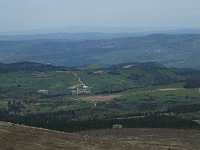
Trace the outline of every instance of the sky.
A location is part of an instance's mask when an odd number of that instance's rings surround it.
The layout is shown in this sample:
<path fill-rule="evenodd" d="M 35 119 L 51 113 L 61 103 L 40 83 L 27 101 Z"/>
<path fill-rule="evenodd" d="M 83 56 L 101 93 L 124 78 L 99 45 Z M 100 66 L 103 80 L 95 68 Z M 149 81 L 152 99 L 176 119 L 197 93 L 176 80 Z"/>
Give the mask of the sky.
<path fill-rule="evenodd" d="M 181 28 L 200 28 L 200 0 L 0 0 L 0 32 L 17 31 L 39 29 L 61 28 L 68 27 L 116 27 L 143 28 L 160 28 L 164 27 Z"/>

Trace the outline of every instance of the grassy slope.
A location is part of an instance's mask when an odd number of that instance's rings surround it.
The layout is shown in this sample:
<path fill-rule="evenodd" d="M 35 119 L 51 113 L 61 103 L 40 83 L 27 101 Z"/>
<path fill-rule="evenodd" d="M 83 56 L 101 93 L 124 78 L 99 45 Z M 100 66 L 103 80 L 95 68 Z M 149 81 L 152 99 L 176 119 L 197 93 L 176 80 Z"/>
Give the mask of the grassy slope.
<path fill-rule="evenodd" d="M 196 150 L 200 149 L 199 144 L 199 140 L 200 134 L 199 130 L 182 130 L 160 129 L 124 129 L 112 130 L 114 129 L 105 130 L 85 131 L 80 133 L 72 134 L 54 131 L 28 127 L 19 125 L 13 125 L 8 123 L 0 122 L 0 149 L 9 150 L 59 150 L 80 150 L 78 149 L 87 150 L 105 150 L 109 149 L 128 150 L 147 150 L 145 149 L 154 150 L 158 150 L 175 149 L 180 150 L 184 149 L 189 150 L 191 149 Z"/>

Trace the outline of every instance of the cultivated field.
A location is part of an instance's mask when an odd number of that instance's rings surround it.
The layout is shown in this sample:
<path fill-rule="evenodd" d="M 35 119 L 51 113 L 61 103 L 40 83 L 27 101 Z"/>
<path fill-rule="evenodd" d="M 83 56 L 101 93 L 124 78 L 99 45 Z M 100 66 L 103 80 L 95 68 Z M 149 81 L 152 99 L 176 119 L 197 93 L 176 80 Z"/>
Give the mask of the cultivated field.
<path fill-rule="evenodd" d="M 182 89 L 180 88 L 167 88 L 163 89 L 158 89 L 158 90 L 163 92 L 168 91 L 174 91 Z"/>
<path fill-rule="evenodd" d="M 118 99 L 123 95 L 121 94 L 111 94 L 109 95 L 103 95 L 93 96 L 89 96 L 81 97 L 80 99 L 84 101 L 95 102 L 112 101 L 110 100 Z"/>
<path fill-rule="evenodd" d="M 182 130 L 160 129 L 111 129 L 107 130 L 87 131 L 82 132 L 78 133 L 66 133 L 48 130 L 28 127 L 25 126 L 15 125 L 8 123 L 0 122 L 0 150 L 80 150 L 106 150 L 110 149 L 117 150 L 176 150 L 199 150 L 200 148 L 199 141 L 200 143 L 200 130 Z"/>

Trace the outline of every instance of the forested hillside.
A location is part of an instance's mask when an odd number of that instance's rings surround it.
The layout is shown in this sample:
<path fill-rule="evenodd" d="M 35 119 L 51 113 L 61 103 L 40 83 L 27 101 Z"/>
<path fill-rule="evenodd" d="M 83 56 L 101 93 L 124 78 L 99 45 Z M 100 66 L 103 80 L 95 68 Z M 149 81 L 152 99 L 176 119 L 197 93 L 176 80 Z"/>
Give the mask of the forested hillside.
<path fill-rule="evenodd" d="M 200 34 L 180 35 L 173 35 L 157 34 L 148 36 L 134 37 L 113 39 L 101 40 L 86 41 L 74 42 L 69 42 L 69 40 L 40 40 L 18 41 L 0 41 L 0 62 L 9 63 L 13 62 L 26 61 L 31 61 L 43 63 L 47 64 L 48 63 L 56 65 L 73 66 L 79 66 L 87 64 L 104 64 L 109 65 L 127 62 L 147 62 L 151 61 L 158 62 L 164 65 L 172 67 L 200 68 L 200 58 L 199 60 L 200 52 Z"/>

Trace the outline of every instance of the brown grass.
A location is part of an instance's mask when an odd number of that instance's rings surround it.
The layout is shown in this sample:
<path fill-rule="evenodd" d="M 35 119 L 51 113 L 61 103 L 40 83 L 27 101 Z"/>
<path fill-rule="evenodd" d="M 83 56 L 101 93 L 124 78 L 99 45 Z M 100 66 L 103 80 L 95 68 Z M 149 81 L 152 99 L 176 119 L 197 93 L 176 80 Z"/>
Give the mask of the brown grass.
<path fill-rule="evenodd" d="M 112 129 L 104 130 L 88 131 L 77 133 L 67 133 L 48 130 L 41 129 L 18 125 L 13 125 L 8 123 L 0 122 L 0 150 L 168 150 L 169 148 L 172 150 L 200 150 L 200 143 L 199 145 L 200 138 L 200 130 L 183 130 L 161 129 Z"/>
<path fill-rule="evenodd" d="M 158 89 L 158 90 L 163 92 L 168 91 L 174 91 L 182 89 L 180 88 L 167 88 L 163 89 Z"/>
<path fill-rule="evenodd" d="M 120 98 L 122 95 L 120 94 L 113 94 L 109 95 L 105 95 L 91 96 L 80 97 L 79 99 L 83 101 L 96 102 L 100 102 L 109 101 Z"/>

